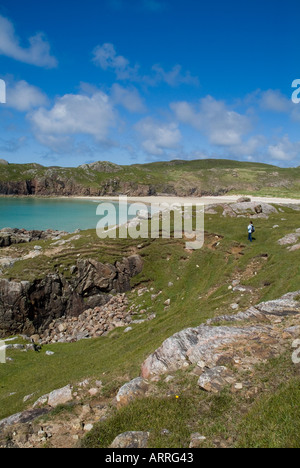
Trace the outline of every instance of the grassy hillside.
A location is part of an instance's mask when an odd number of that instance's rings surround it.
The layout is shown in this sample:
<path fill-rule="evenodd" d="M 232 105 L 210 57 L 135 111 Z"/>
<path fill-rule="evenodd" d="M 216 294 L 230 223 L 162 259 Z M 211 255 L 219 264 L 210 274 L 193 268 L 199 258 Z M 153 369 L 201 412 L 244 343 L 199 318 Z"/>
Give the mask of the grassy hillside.
<path fill-rule="evenodd" d="M 270 196 L 282 196 L 298 198 L 300 193 L 300 168 L 281 168 L 265 164 L 209 159 L 211 160 L 180 161 L 162 162 L 141 165 L 119 166 L 104 162 L 81 166 L 77 168 L 66 168 L 54 167 L 48 168 L 35 164 L 17 165 L 19 164 L 0 165 L 0 186 L 4 187 L 7 182 L 42 181 L 46 186 L 50 186 L 50 194 L 55 194 L 58 189 L 53 183 L 57 182 L 59 187 L 63 183 L 71 183 L 78 188 L 98 189 L 103 193 L 117 193 L 127 191 L 131 194 L 135 192 L 137 187 L 145 187 L 146 192 L 150 190 L 150 193 L 170 193 L 179 195 L 206 194 L 218 194 L 227 193 L 231 194 L 242 193 Z M 70 187 L 71 192 L 75 187 Z M 44 190 L 44 194 L 49 193 Z M 50 185 L 47 181 L 51 181 Z"/>
<path fill-rule="evenodd" d="M 130 333 L 124 334 L 124 329 L 116 329 L 106 337 L 69 344 L 56 344 L 45 346 L 42 353 L 21 353 L 15 350 L 7 351 L 12 361 L 0 367 L 0 419 L 25 408 L 24 396 L 34 394 L 34 401 L 40 396 L 64 385 L 81 381 L 86 378 L 101 379 L 104 385 L 103 398 L 112 397 L 122 384 L 140 374 L 141 363 L 168 337 L 184 328 L 198 326 L 207 319 L 230 311 L 230 304 L 238 300 L 241 311 L 253 303 L 278 298 L 287 292 L 299 290 L 300 264 L 300 251 L 288 252 L 285 246 L 279 246 L 276 241 L 299 228 L 299 213 L 285 207 L 282 212 L 256 222 L 256 242 L 248 244 L 244 218 L 225 218 L 219 214 L 206 216 L 206 239 L 204 248 L 194 252 L 186 251 L 182 240 L 162 240 L 144 241 L 138 250 L 145 262 L 144 271 L 132 281 L 132 286 L 145 286 L 163 294 L 153 301 L 149 295 L 139 296 L 135 290 L 127 295 L 138 310 L 146 308 L 157 314 L 155 320 L 135 326 Z M 84 442 L 85 446 L 108 446 L 115 436 L 126 430 L 146 430 L 150 425 L 153 430 L 151 443 L 153 447 L 185 447 L 191 432 L 204 431 L 208 437 L 207 446 L 215 445 L 214 440 L 234 435 L 235 446 L 299 446 L 299 437 L 297 409 L 300 403 L 299 380 L 289 356 L 279 357 L 258 367 L 256 378 L 264 390 L 249 401 L 225 392 L 217 396 L 199 394 L 196 384 L 196 377 L 181 371 L 176 376 L 173 391 L 181 395 L 179 404 L 167 397 L 168 387 L 161 384 L 159 396 L 140 400 L 116 413 L 93 430 Z M 141 240 L 118 240 L 100 241 L 92 231 L 86 231 L 80 240 L 75 241 L 60 254 L 19 262 L 5 273 L 6 277 L 17 280 L 28 279 L 28 275 L 41 276 L 56 269 L 65 273 L 80 253 L 82 258 L 93 257 L 103 261 L 112 261 L 135 250 Z M 227 288 L 238 275 L 242 284 L 254 287 L 254 295 L 235 293 Z M 11 251 L 32 249 L 30 245 L 10 246 Z M 161 431 L 166 426 L 172 434 L 169 438 L 162 437 Z M 171 298 L 171 306 L 165 310 L 164 302 Z M 55 352 L 50 358 L 44 354 L 47 349 Z M 50 248 L 44 240 L 35 244 Z M 274 426 L 279 429 L 275 437 L 271 430 Z M 217 246 L 216 235 L 223 237 Z"/>

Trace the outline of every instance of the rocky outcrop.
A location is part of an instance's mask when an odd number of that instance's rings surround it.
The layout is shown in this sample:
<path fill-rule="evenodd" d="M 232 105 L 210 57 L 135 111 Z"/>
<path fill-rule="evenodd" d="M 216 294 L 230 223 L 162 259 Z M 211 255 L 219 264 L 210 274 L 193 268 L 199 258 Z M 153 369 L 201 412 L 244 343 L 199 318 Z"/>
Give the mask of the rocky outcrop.
<path fill-rule="evenodd" d="M 269 204 L 265 203 L 258 204 L 254 202 L 241 201 L 236 203 L 228 204 L 223 205 L 223 216 L 236 217 L 241 217 L 250 216 L 255 219 L 258 218 L 268 218 L 269 215 L 278 213 L 278 210 L 273 206 Z"/>
<path fill-rule="evenodd" d="M 299 228 L 293 233 L 288 234 L 282 238 L 278 241 L 278 244 L 282 246 L 292 246 L 290 245 L 295 244 L 299 241 L 300 237 L 300 228 Z M 291 249 L 291 247 L 288 248 Z"/>
<path fill-rule="evenodd" d="M 263 351 L 267 352 L 267 345 L 280 339 L 272 323 L 283 319 L 300 315 L 300 291 L 289 293 L 277 300 L 265 302 L 235 315 L 228 315 L 217 317 L 215 321 L 219 323 L 226 322 L 244 322 L 243 326 L 213 326 L 214 320 L 210 320 L 196 328 L 190 328 L 182 331 L 165 340 L 161 347 L 148 357 L 142 365 L 142 377 L 147 379 L 167 373 L 186 368 L 193 364 L 201 363 L 200 368 L 213 368 L 220 365 L 220 358 L 224 357 L 221 352 L 227 347 L 235 350 L 241 342 L 244 350 L 249 343 L 257 344 L 261 342 Z M 262 324 L 255 322 L 263 322 Z"/>
<path fill-rule="evenodd" d="M 55 240 L 59 239 L 60 237 L 68 234 L 67 232 L 61 231 L 48 230 L 44 231 L 38 230 L 32 230 L 28 231 L 24 229 L 10 228 L 5 228 L 0 230 L 0 247 L 7 247 L 13 244 L 27 243 L 30 242 L 48 239 Z"/>
<path fill-rule="evenodd" d="M 32 282 L 23 281 L 17 282 L 0 279 L 0 336 L 3 337 L 18 333 L 22 333 L 27 335 L 40 334 L 44 332 L 52 321 L 63 316 L 70 317 L 77 317 L 86 310 L 107 303 L 111 298 L 111 294 L 122 293 L 130 290 L 130 279 L 141 272 L 143 267 L 143 262 L 140 256 L 134 255 L 112 265 L 99 263 L 94 260 L 78 260 L 77 265 L 74 270 L 72 278 L 67 280 L 62 274 L 48 274 L 42 279 L 38 279 Z"/>

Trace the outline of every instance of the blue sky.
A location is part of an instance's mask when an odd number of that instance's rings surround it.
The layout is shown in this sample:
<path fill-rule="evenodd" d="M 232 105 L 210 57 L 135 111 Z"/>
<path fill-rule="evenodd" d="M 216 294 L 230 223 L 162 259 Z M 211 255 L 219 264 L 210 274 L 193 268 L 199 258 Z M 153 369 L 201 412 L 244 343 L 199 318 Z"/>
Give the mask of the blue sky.
<path fill-rule="evenodd" d="M 300 165 L 300 105 L 292 102 L 292 82 L 300 77 L 299 55 L 300 33 L 300 3 L 295 0 L 257 0 L 204 2 L 199 0 L 96 0 L 26 1 L 2 0 L 0 6 L 0 78 L 5 81 L 7 90 L 6 104 L 0 104 L 0 157 L 11 162 L 37 162 L 44 165 L 74 166 L 98 160 L 108 160 L 120 164 L 128 164 L 175 159 L 223 158 L 270 163 L 285 167 Z"/>

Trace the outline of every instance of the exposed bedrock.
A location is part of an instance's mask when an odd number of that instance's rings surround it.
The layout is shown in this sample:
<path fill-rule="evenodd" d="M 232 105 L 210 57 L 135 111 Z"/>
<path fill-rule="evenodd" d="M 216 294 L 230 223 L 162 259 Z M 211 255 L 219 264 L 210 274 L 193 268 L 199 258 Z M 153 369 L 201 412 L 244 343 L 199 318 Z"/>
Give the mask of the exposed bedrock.
<path fill-rule="evenodd" d="M 92 259 L 88 260 L 78 260 L 76 268 L 72 278 L 68 280 L 60 274 L 48 274 L 42 279 L 38 279 L 31 282 L 24 281 L 20 282 L 9 281 L 5 279 L 0 279 L 0 338 L 18 333 L 30 335 L 43 332 L 53 320 L 65 316 L 78 316 L 89 308 L 102 305 L 109 301 L 112 294 L 125 292 L 130 290 L 130 279 L 141 272 L 143 268 L 143 261 L 139 255 L 134 255 L 113 264 L 103 264 Z"/>
<path fill-rule="evenodd" d="M 189 328 L 177 333 L 165 340 L 159 348 L 145 360 L 142 366 L 142 377 L 146 379 L 188 367 L 201 361 L 204 367 L 214 367 L 227 346 L 235 350 L 239 345 L 245 348 L 245 343 L 255 343 L 260 340 L 264 343 L 268 343 L 271 338 L 277 341 L 278 337 L 274 330 L 274 322 L 281 318 L 300 316 L 300 291 L 285 294 L 279 299 L 261 303 L 243 312 L 232 315 L 226 315 L 210 320 L 196 328 Z M 236 322 L 240 326 L 227 326 L 226 322 Z M 220 326 L 214 326 L 213 323 L 225 323 Z"/>

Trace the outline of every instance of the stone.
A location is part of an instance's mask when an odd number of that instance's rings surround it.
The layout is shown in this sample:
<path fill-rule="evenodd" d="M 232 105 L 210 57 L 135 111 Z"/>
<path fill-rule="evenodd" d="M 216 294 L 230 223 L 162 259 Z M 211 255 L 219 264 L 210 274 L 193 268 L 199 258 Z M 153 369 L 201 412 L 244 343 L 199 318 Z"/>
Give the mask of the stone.
<path fill-rule="evenodd" d="M 237 201 L 237 203 L 244 203 L 251 202 L 251 198 L 247 197 L 240 197 Z"/>
<path fill-rule="evenodd" d="M 129 431 L 131 432 L 126 432 L 117 436 L 113 442 L 110 446 L 110 448 L 118 449 L 129 448 L 139 449 L 142 448 L 147 448 L 148 441 L 150 434 L 149 432 L 139 432 Z"/>
<path fill-rule="evenodd" d="M 147 381 L 140 377 L 139 377 L 129 382 L 122 386 L 118 392 L 117 397 L 116 395 L 117 406 L 120 407 L 124 406 L 128 404 L 136 398 L 144 396 L 148 389 L 148 385 Z"/>
<path fill-rule="evenodd" d="M 85 424 L 84 427 L 84 431 L 86 432 L 90 432 L 93 428 L 94 427 L 93 424 L 89 423 L 90 424 Z"/>
<path fill-rule="evenodd" d="M 33 393 L 29 395 L 26 395 L 23 399 L 23 401 L 24 403 L 31 399 L 34 395 L 34 393 Z"/>
<path fill-rule="evenodd" d="M 300 232 L 295 231 L 297 232 L 289 234 L 288 234 L 282 238 L 278 241 L 278 244 L 283 246 L 288 245 L 295 244 L 297 243 L 299 238 L 300 238 Z"/>
<path fill-rule="evenodd" d="M 174 376 L 169 375 L 169 377 L 168 375 L 165 379 L 165 382 L 168 383 L 172 381 L 173 379 L 174 381 Z"/>
<path fill-rule="evenodd" d="M 234 386 L 235 390 L 242 390 L 243 388 L 243 384 L 241 383 L 236 383 Z"/>
<path fill-rule="evenodd" d="M 202 435 L 199 433 L 195 433 L 191 434 L 189 449 L 190 448 L 197 448 L 201 447 L 206 440 L 206 437 Z"/>
<path fill-rule="evenodd" d="M 232 372 L 227 368 L 223 366 L 215 367 L 214 368 L 205 370 L 198 380 L 198 384 L 200 388 L 208 392 L 214 393 L 218 393 L 226 386 L 234 383 L 234 377 Z"/>
<path fill-rule="evenodd" d="M 32 341 L 36 344 L 38 344 L 40 339 L 40 336 L 38 334 L 34 334 L 36 335 L 33 335 L 30 337 Z"/>
<path fill-rule="evenodd" d="M 58 405 L 62 405 L 72 401 L 73 398 L 72 393 L 72 389 L 70 385 L 68 385 L 60 389 L 55 390 L 49 394 L 48 401 L 48 405 L 54 408 L 58 406 Z"/>

